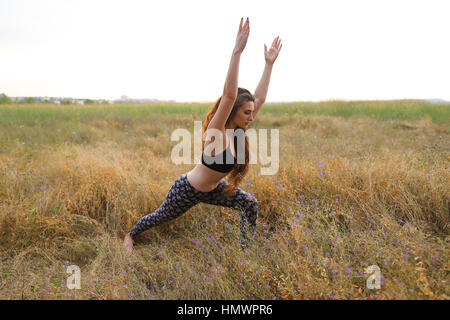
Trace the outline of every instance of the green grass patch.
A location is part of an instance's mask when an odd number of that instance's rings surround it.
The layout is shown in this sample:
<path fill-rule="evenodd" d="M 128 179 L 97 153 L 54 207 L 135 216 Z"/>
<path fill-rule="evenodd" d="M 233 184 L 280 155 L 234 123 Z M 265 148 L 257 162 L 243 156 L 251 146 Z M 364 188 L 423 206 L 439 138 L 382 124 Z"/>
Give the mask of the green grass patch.
<path fill-rule="evenodd" d="M 84 106 L 73 105 L 65 106 L 42 104 L 20 105 L 0 105 L 0 126 L 17 125 L 32 125 L 37 126 L 57 121 L 82 122 L 96 120 L 119 120 L 124 117 L 130 117 L 136 120 L 144 121 L 149 113 L 166 114 L 195 114 L 200 117 L 205 115 L 212 103 L 202 104 L 157 104 L 153 105 L 143 104 L 126 104 L 114 105 Z M 329 101 L 316 103 L 312 102 L 298 102 L 278 104 L 264 104 L 262 111 L 280 115 L 285 114 L 291 115 L 297 113 L 305 115 L 325 115 L 338 116 L 346 118 L 357 115 L 362 115 L 382 120 L 396 119 L 413 120 L 429 115 L 434 123 L 445 124 L 450 122 L 450 104 L 433 104 L 416 100 L 400 100 L 398 101 Z"/>

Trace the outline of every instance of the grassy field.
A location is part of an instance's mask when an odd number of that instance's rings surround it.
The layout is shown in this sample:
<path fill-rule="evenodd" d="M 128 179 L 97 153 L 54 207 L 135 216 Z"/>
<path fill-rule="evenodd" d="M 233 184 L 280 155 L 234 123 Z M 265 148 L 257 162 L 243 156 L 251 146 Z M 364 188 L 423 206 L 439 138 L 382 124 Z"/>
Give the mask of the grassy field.
<path fill-rule="evenodd" d="M 258 129 L 280 129 L 280 168 L 275 176 L 260 175 L 260 165 L 252 165 L 241 188 L 258 198 L 259 212 L 255 245 L 244 252 L 239 247 L 239 211 L 203 204 L 199 204 L 177 219 L 142 233 L 136 240 L 134 253 L 129 256 L 122 247 L 122 238 L 141 217 L 159 208 L 175 179 L 195 165 L 174 165 L 170 159 L 171 150 L 177 142 L 170 141 L 170 135 L 177 127 L 193 131 L 194 121 L 203 121 L 210 104 L 174 104 L 61 106 L 45 104 L 17 105 L 0 105 L 0 299 L 444 299 L 449 299 L 449 290 L 450 106 L 405 100 L 401 101 L 332 101 L 319 103 L 303 102 L 264 106 L 251 127 Z M 66 287 L 67 265 L 78 265 L 81 271 L 81 290 L 71 290 Z M 381 289 L 367 289 L 365 269 L 372 264 L 380 267 Z"/>

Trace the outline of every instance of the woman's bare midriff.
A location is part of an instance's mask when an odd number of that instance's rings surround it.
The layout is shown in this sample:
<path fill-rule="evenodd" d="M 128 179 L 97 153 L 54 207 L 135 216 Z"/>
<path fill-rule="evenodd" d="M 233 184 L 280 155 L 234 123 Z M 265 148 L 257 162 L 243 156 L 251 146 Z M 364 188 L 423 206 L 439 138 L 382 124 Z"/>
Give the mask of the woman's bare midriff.
<path fill-rule="evenodd" d="M 199 191 L 205 192 L 209 192 L 213 190 L 217 187 L 220 180 L 224 178 L 228 173 L 224 173 L 218 172 L 209 168 L 202 164 L 197 164 L 192 170 L 187 173 L 187 178 L 189 182 L 193 187 Z"/>

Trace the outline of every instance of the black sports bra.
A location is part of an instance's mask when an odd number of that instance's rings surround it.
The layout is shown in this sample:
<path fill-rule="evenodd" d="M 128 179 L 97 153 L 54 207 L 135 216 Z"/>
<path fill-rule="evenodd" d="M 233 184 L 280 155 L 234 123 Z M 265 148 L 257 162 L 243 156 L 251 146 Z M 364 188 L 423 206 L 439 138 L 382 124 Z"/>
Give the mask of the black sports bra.
<path fill-rule="evenodd" d="M 202 164 L 211 169 L 219 172 L 226 173 L 231 172 L 233 169 L 236 162 L 236 159 L 231 152 L 230 146 L 228 146 L 226 150 L 219 154 L 214 156 L 209 156 L 202 153 L 202 159 L 201 157 Z M 235 150 L 236 150 L 237 141 L 237 137 L 235 134 L 234 138 L 234 142 Z M 232 159 L 232 163 L 228 163 L 226 158 Z M 206 163 L 204 159 L 204 158 L 208 159 L 211 164 Z M 222 159 L 222 163 L 215 163 L 219 160 L 217 159 Z"/>

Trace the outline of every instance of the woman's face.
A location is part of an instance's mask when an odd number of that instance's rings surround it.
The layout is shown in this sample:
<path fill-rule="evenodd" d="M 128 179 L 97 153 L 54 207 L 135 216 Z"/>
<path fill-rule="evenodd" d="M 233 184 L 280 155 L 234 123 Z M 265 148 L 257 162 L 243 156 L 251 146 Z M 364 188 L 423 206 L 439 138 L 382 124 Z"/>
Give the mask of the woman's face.
<path fill-rule="evenodd" d="M 240 127 L 246 130 L 253 120 L 254 102 L 252 101 L 248 101 L 238 109 L 233 119 L 235 124 Z"/>

